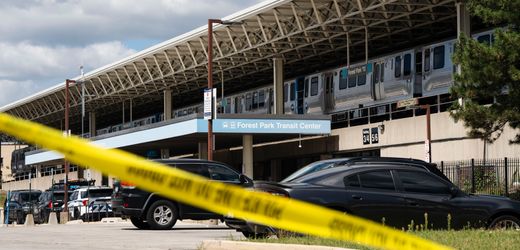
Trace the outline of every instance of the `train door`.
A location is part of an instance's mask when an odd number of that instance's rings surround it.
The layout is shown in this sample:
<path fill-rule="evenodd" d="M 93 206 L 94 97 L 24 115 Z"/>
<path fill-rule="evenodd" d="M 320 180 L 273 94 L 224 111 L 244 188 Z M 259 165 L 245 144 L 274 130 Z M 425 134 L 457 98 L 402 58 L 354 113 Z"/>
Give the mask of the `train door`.
<path fill-rule="evenodd" d="M 373 96 L 374 100 L 380 100 L 384 98 L 384 84 L 383 86 L 384 78 L 384 61 L 380 62 L 377 62 L 373 63 L 373 66 L 374 70 L 372 74 L 372 86 Z"/>
<path fill-rule="evenodd" d="M 329 113 L 330 111 L 334 109 L 334 84 L 332 71 L 328 73 L 325 73 L 323 77 L 324 87 L 324 107 L 325 113 Z"/>
<path fill-rule="evenodd" d="M 421 97 L 422 95 L 422 79 L 423 63 L 422 65 L 423 60 L 422 55 L 422 51 L 417 51 L 415 55 L 415 69 L 414 88 L 414 97 Z"/>
<path fill-rule="evenodd" d="M 295 105 L 295 110 L 297 114 L 304 114 L 305 107 L 304 106 L 304 77 L 300 77 L 296 79 L 295 84 L 295 94 L 296 98 Z"/>

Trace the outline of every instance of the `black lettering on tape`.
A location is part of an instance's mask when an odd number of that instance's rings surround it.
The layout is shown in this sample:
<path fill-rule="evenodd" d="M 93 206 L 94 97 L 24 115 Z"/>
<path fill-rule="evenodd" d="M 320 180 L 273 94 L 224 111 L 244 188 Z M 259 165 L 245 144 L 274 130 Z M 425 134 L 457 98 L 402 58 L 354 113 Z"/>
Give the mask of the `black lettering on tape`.
<path fill-rule="evenodd" d="M 351 222 L 343 220 L 338 218 L 334 218 L 329 224 L 329 229 L 334 232 L 338 232 L 341 235 L 346 238 L 353 239 L 357 238 L 358 235 L 365 233 L 366 229 L 365 227 L 361 225 L 357 225 Z"/>
<path fill-rule="evenodd" d="M 222 187 L 222 188 L 217 190 L 215 196 L 214 202 L 225 206 L 230 206 L 231 204 L 232 199 L 233 195 L 232 191 L 227 189 L 226 187 Z"/>
<path fill-rule="evenodd" d="M 283 208 L 275 203 L 276 202 L 268 201 L 264 208 L 264 214 L 270 217 L 275 218 L 278 220 L 281 218 L 281 214 L 283 210 Z"/>
<path fill-rule="evenodd" d="M 210 185 L 206 184 L 199 185 L 196 191 L 196 195 L 205 199 L 209 199 L 210 197 L 211 190 Z"/>
<path fill-rule="evenodd" d="M 157 183 L 161 185 L 164 184 L 164 175 L 154 171 L 144 169 L 131 166 L 130 166 L 128 167 L 127 168 L 127 173 L 134 176 Z"/>
<path fill-rule="evenodd" d="M 176 189 L 179 191 L 190 192 L 191 189 L 193 185 L 193 181 L 191 180 L 175 176 L 170 176 L 170 179 L 168 185 L 170 189 Z"/>

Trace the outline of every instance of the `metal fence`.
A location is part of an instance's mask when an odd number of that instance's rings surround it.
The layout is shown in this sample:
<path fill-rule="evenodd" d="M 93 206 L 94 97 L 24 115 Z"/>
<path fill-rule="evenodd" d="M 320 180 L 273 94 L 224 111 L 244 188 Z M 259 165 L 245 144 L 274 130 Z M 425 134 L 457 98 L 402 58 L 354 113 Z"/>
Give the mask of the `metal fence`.
<path fill-rule="evenodd" d="M 438 168 L 456 185 L 465 192 L 470 193 L 498 195 L 507 196 L 514 199 L 520 200 L 520 158 L 504 158 L 500 159 L 475 159 L 460 161 L 454 161 L 446 162 L 442 161 L 437 163 Z"/>

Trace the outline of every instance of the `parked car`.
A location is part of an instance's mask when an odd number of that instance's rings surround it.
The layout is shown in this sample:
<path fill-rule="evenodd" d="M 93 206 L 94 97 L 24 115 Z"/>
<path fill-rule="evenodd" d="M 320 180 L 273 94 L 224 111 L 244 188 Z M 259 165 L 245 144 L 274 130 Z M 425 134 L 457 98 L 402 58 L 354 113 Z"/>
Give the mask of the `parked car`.
<path fill-rule="evenodd" d="M 34 212 L 34 218 L 35 222 L 40 224 L 48 222 L 48 220 L 50 213 L 54 212 L 58 213 L 62 211 L 64 202 L 64 194 L 65 194 L 64 190 L 47 190 L 44 192 L 42 192 L 38 199 Z M 72 197 L 73 191 L 68 191 L 68 197 Z M 57 218 L 59 221 L 59 214 Z"/>
<path fill-rule="evenodd" d="M 424 168 L 393 162 L 375 162 L 369 163 L 363 162 L 331 168 L 309 174 L 288 182 L 276 184 L 263 183 L 255 186 L 255 189 L 312 203 L 350 214 L 365 218 L 377 222 L 383 222 L 387 225 L 400 229 L 407 229 L 411 226 L 421 224 L 433 229 L 443 229 L 447 228 L 460 229 L 466 227 L 479 227 L 505 229 L 509 228 L 520 229 L 520 202 L 497 196 L 466 194 L 449 181 L 435 173 Z M 226 223 L 231 227 L 243 232 L 246 237 L 260 237 L 277 230 L 269 227 L 231 218 L 226 218 Z"/>
<path fill-rule="evenodd" d="M 171 229 L 175 224 L 177 220 L 190 219 L 195 220 L 218 219 L 223 219 L 223 216 L 200 208 L 195 207 L 167 198 L 155 193 L 152 193 L 127 185 L 120 188 L 117 197 L 121 197 L 119 200 L 119 204 L 114 204 L 121 212 L 123 218 L 130 218 L 133 225 L 140 229 L 149 229 L 162 230 Z M 192 159 L 180 159 L 176 160 L 158 160 L 158 162 L 169 166 L 183 170 L 209 178 L 213 180 L 247 187 L 252 187 L 253 181 L 244 175 L 237 172 L 225 164 L 217 162 L 211 161 Z"/>
<path fill-rule="evenodd" d="M 26 215 L 33 212 L 36 206 L 38 199 L 41 194 L 41 190 L 14 190 L 16 191 L 11 191 L 9 200 L 6 200 L 6 204 L 4 204 L 4 208 L 7 208 L 4 213 L 4 215 L 8 220 L 8 224 L 14 222 L 18 224 L 23 224 L 25 221 Z"/>
<path fill-rule="evenodd" d="M 68 210 L 71 218 L 77 220 L 75 219 L 88 220 L 100 220 L 101 218 L 108 217 L 113 215 L 111 203 L 112 188 L 104 186 L 95 186 L 93 187 L 84 187 L 76 189 L 72 194 L 68 203 Z"/>

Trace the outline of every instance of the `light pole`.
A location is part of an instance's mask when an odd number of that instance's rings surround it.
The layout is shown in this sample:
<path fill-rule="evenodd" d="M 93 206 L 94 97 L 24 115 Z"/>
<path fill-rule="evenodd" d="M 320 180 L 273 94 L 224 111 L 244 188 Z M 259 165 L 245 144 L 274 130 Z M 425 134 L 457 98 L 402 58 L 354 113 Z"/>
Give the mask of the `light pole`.
<path fill-rule="evenodd" d="M 69 99 L 69 84 L 72 83 L 76 83 L 76 81 L 72 80 L 66 79 L 65 94 L 65 135 L 69 137 L 69 110 L 70 106 Z M 64 203 L 65 205 L 63 210 L 64 212 L 68 212 L 68 181 L 69 167 L 69 163 L 66 159 L 64 160 L 65 170 L 64 193 Z"/>
<path fill-rule="evenodd" d="M 212 65 L 213 59 L 213 51 L 212 53 L 213 47 L 213 24 L 218 24 L 229 25 L 236 24 L 240 24 L 243 22 L 227 21 L 216 19 L 208 19 L 208 90 L 212 92 L 213 86 L 213 75 L 212 77 L 213 71 Z M 211 116 L 208 120 L 208 127 L 207 148 L 208 160 L 213 160 L 213 125 L 212 121 L 214 113 L 217 110 L 213 110 L 214 105 L 213 104 L 213 99 L 211 103 L 212 109 Z"/>

